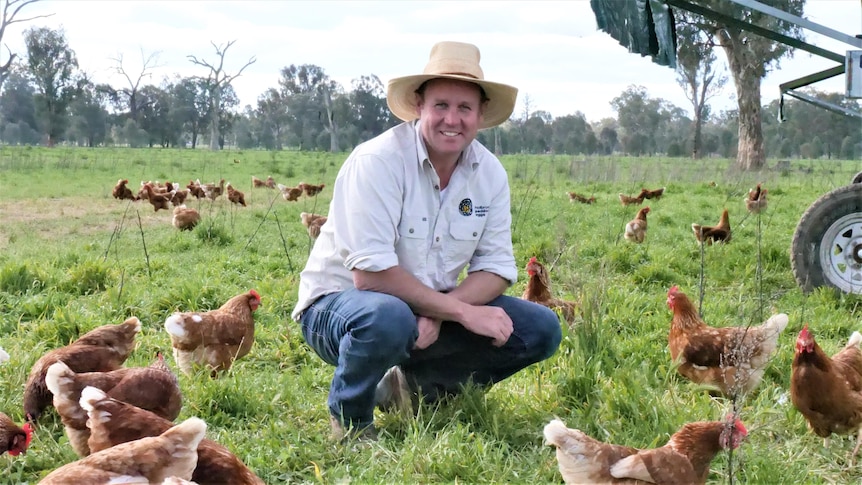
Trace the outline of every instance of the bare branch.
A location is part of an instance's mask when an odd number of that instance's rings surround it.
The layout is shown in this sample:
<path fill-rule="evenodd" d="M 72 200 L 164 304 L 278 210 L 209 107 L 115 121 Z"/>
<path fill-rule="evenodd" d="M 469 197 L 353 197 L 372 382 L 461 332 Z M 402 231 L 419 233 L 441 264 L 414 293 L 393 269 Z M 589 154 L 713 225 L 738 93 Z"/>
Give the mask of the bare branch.
<path fill-rule="evenodd" d="M 46 18 L 54 15 L 53 13 L 49 14 L 45 14 L 27 18 L 17 19 L 15 18 L 22 8 L 39 0 L 8 0 L 4 6 L 2 20 L 0 23 L 3 27 L 14 23 L 25 22 L 40 18 Z M 14 8 L 10 16 L 7 17 L 8 7 L 16 4 L 18 4 L 18 6 Z"/>
<path fill-rule="evenodd" d="M 213 46 L 219 59 L 217 68 L 214 64 L 193 55 L 187 55 L 189 61 L 196 65 L 208 68 L 209 72 L 206 79 L 212 118 L 210 121 L 211 127 L 211 138 L 210 143 L 211 149 L 216 150 L 218 149 L 216 142 L 219 135 L 219 130 L 218 125 L 221 115 L 222 90 L 226 87 L 230 85 L 233 80 L 240 76 L 247 67 L 256 62 L 256 58 L 253 55 L 246 64 L 242 66 L 236 74 L 230 75 L 223 73 L 224 63 L 227 50 L 237 41 L 233 40 L 223 45 L 218 45 L 211 41 L 212 46 Z M 202 77 L 195 77 L 198 79 L 205 79 Z"/>

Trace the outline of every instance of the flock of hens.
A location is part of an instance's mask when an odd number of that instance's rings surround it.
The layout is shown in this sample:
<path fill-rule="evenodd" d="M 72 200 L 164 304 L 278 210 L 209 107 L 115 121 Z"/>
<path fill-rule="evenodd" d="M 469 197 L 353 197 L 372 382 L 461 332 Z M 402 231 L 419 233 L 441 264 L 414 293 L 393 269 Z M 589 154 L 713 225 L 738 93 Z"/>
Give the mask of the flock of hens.
<path fill-rule="evenodd" d="M 45 484 L 110 484 L 117 483 L 178 484 L 182 483 L 260 485 L 265 483 L 227 448 L 205 438 L 206 424 L 194 416 L 177 425 L 173 422 L 180 414 L 183 398 L 177 377 L 159 353 L 149 367 L 122 367 L 135 347 L 135 338 L 141 329 L 141 321 L 134 316 L 119 324 L 96 327 L 67 346 L 49 351 L 34 364 L 27 379 L 23 398 L 26 423 L 19 428 L 7 415 L 0 413 L 0 450 L 16 456 L 27 451 L 40 416 L 52 405 L 60 417 L 71 447 L 82 458 L 54 470 L 39 482 Z M 254 341 L 254 314 L 262 299 L 254 289 L 229 299 L 219 309 L 203 312 L 177 312 L 167 317 L 164 326 L 171 342 L 176 363 L 183 373 L 192 374 L 198 366 L 208 369 L 215 376 L 249 353 Z M 0 363 L 9 360 L 8 354 L 0 349 Z"/>
<path fill-rule="evenodd" d="M 555 419 L 544 427 L 544 437 L 555 449 L 560 472 L 566 484 L 604 483 L 625 484 L 651 483 L 660 484 L 705 484 L 711 461 L 721 450 L 737 448 L 749 432 L 737 416 L 730 414 L 722 421 L 702 421 L 685 424 L 663 447 L 643 450 L 599 441 Z M 781 313 L 770 316 L 761 326 L 713 328 L 703 321 L 693 303 L 676 285 L 667 292 L 667 305 L 672 314 L 667 342 L 671 358 L 681 376 L 732 399 L 743 396 L 757 388 L 772 355 L 777 351 L 779 334 L 788 326 L 788 315 Z M 798 334 L 792 366 L 790 395 L 792 402 L 804 417 L 813 433 L 827 440 L 831 434 L 856 434 L 856 444 L 849 458 L 852 464 L 862 443 L 862 334 L 854 331 L 844 348 L 830 357 L 820 348 L 806 324 Z M 570 324 L 579 308 L 578 303 L 553 297 L 548 270 L 534 257 L 525 265 L 529 278 L 522 298 L 537 302 L 555 310 Z M 726 243 L 732 240 L 727 208 L 715 226 L 691 224 L 695 237 L 699 244 Z M 623 238 L 634 243 L 642 243 L 646 236 L 648 207 L 641 207 L 634 219 L 626 224 Z M 767 209 L 767 190 L 759 184 L 745 196 L 746 209 L 753 214 Z M 665 189 L 649 190 L 644 188 L 637 197 L 619 194 L 620 202 L 625 206 L 642 204 L 645 199 L 657 199 L 663 195 Z M 591 204 L 596 200 L 568 191 L 569 201 Z"/>
<path fill-rule="evenodd" d="M 198 418 L 190 418 L 179 424 L 173 422 L 180 414 L 183 399 L 178 380 L 160 353 L 149 367 L 123 367 L 135 345 L 135 338 L 141 328 L 141 322 L 134 315 L 121 324 L 101 326 L 85 334 L 67 346 L 49 351 L 34 364 L 27 379 L 23 398 L 26 423 L 19 427 L 6 414 L 0 413 L 0 452 L 15 456 L 26 452 L 36 431 L 36 425 L 46 408 L 53 406 L 60 417 L 72 448 L 81 459 L 56 469 L 41 480 L 42 484 L 106 484 L 110 483 L 263 485 L 263 481 L 227 448 L 205 438 L 206 424 Z M 177 312 L 167 318 L 164 325 L 172 346 L 177 367 L 187 375 L 199 368 L 207 369 L 213 378 L 250 352 L 254 342 L 254 314 L 261 302 L 261 296 L 253 289 L 229 299 L 219 309 L 203 312 Z M 199 211 L 184 205 L 188 196 L 214 201 L 225 192 L 230 202 L 246 207 L 245 195 L 223 179 L 217 184 L 192 181 L 183 189 L 176 183 L 142 182 L 137 195 L 132 192 L 126 179 L 120 179 L 111 192 L 115 199 L 147 200 L 156 211 L 173 207 L 173 225 L 181 230 L 190 230 L 201 221 Z M 301 183 L 295 188 L 278 184 L 270 177 L 264 182 L 253 176 L 252 187 L 280 189 L 284 200 L 295 201 L 303 194 L 313 198 L 326 186 Z M 303 212 L 300 217 L 312 238 L 316 238 L 327 217 Z M 0 365 L 10 360 L 8 353 L 0 348 Z"/>
<path fill-rule="evenodd" d="M 208 199 L 213 202 L 226 193 L 228 201 L 236 205 L 246 207 L 245 193 L 237 189 L 229 182 L 225 185 L 225 179 L 220 179 L 219 183 L 201 183 L 199 179 L 189 182 L 183 190 L 180 184 L 167 181 L 163 184 L 151 181 L 142 181 L 137 195 L 127 186 L 129 179 L 120 179 L 112 189 L 112 195 L 115 199 L 136 201 L 146 200 L 153 206 L 155 213 L 161 209 L 168 210 L 173 207 L 172 225 L 180 230 L 192 230 L 202 220 L 199 211 L 184 204 L 189 195 L 198 199 Z M 314 197 L 324 189 L 325 184 L 317 185 L 301 182 L 295 188 L 279 184 L 270 176 L 264 181 L 252 175 L 252 188 L 260 188 L 279 189 L 285 201 L 298 201 L 303 194 L 309 197 Z M 320 232 L 320 228 L 326 221 L 326 216 L 302 212 L 301 219 L 312 239 L 316 239 Z"/>
<path fill-rule="evenodd" d="M 178 380 L 159 353 L 149 367 L 122 367 L 135 345 L 141 322 L 132 316 L 123 323 L 95 328 L 67 346 L 49 351 L 33 365 L 26 384 L 23 401 L 27 423 L 20 427 L 0 412 L 0 451 L 15 456 L 26 452 L 43 411 L 52 404 L 60 416 L 71 446 L 81 459 L 52 471 L 39 483 L 263 484 L 261 479 L 225 447 L 204 438 L 207 424 L 195 417 L 175 425 L 183 400 Z M 733 413 L 723 420 L 687 423 L 662 447 L 644 450 L 601 442 L 554 419 L 543 428 L 546 441 L 555 447 L 559 468 L 565 483 L 705 483 L 712 459 L 722 450 L 737 448 L 749 432 Z M 712 327 L 702 320 L 692 301 L 676 285 L 667 292 L 667 305 L 672 314 L 667 347 L 680 375 L 733 399 L 756 389 L 788 323 L 787 314 L 774 314 L 758 327 Z M 806 325 L 797 336 L 791 376 L 791 400 L 818 436 L 857 433 L 857 443 L 851 455 L 853 460 L 862 442 L 862 334 L 854 332 L 843 349 L 831 357 L 825 354 Z M 254 342 L 254 314 L 262 299 L 254 289 L 229 299 L 219 309 L 203 312 L 176 312 L 164 321 L 178 369 L 189 375 L 201 366 L 215 377 L 249 352 Z M 176 184 L 143 183 L 136 197 L 121 179 L 113 191 L 114 198 L 138 200 L 145 197 L 157 211 L 173 203 L 176 216 L 186 196 L 200 190 L 204 196 L 214 201 L 226 187 L 230 201 L 244 206 L 244 195 L 230 185 L 190 183 L 186 191 L 179 191 Z M 523 297 L 557 310 L 568 323 L 573 321 L 580 305 L 553 297 L 547 269 L 534 257 L 525 265 L 529 278 Z M 699 242 L 730 242 L 730 228 L 725 209 L 717 226 L 691 225 Z M 253 178 L 253 187 L 279 188 L 286 200 L 315 195 L 325 186 L 304 184 L 293 188 Z M 643 207 L 625 229 L 625 239 L 639 243 L 644 241 L 648 207 Z M 757 212 L 766 208 L 766 191 L 759 183 L 746 199 L 747 210 Z M 643 190 L 638 197 L 619 196 L 624 205 L 643 203 L 644 199 L 662 197 L 664 189 Z M 326 218 L 304 212 L 301 217 L 310 232 L 319 231 Z M 570 193 L 570 199 L 592 204 L 594 200 Z M 10 356 L 0 348 L 0 365 Z"/>

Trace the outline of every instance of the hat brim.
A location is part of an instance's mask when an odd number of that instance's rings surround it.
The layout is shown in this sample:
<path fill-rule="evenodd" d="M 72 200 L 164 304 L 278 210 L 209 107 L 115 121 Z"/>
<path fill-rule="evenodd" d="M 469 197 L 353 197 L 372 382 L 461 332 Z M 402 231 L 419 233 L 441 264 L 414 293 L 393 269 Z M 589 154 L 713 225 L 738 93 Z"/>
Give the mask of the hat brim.
<path fill-rule="evenodd" d="M 467 76 L 444 74 L 423 74 L 394 78 L 389 81 L 387 91 L 387 104 L 394 115 L 404 121 L 411 121 L 418 118 L 415 90 L 422 84 L 431 79 L 439 78 L 450 79 L 474 83 L 480 85 L 484 90 L 488 100 L 483 113 L 483 121 L 479 128 L 484 129 L 494 127 L 508 120 L 514 110 L 518 89 L 508 85 L 484 80 L 480 80 Z"/>

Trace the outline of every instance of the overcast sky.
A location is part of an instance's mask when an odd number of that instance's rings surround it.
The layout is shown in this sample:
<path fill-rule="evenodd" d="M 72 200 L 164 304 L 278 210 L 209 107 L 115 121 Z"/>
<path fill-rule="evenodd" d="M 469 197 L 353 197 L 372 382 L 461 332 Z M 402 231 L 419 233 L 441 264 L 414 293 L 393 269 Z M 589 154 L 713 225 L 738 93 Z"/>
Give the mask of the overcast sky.
<path fill-rule="evenodd" d="M 480 47 L 485 78 L 514 85 L 520 89 L 517 112 L 522 112 L 525 95 L 529 96 L 533 110 L 546 110 L 556 117 L 582 111 L 591 122 L 615 114 L 609 103 L 632 83 L 646 87 L 651 97 L 663 98 L 688 111 L 689 103 L 676 83 L 674 71 L 628 52 L 608 35 L 596 29 L 595 18 L 587 0 L 541 2 L 535 1 L 492 1 L 425 2 L 405 0 L 376 2 L 296 1 L 126 1 L 53 0 L 28 5 L 20 17 L 54 13 L 51 17 L 10 25 L 3 42 L 14 52 L 25 54 L 22 31 L 32 26 L 62 27 L 80 65 L 94 81 L 122 87 L 129 84 L 113 71 L 115 57 L 122 54 L 126 70 L 135 78 L 141 69 L 141 54 L 160 53 L 152 84 L 159 84 L 164 76 L 207 75 L 207 69 L 188 62 L 188 54 L 214 63 L 218 60 L 211 42 L 220 45 L 236 39 L 225 59 L 225 72 L 234 74 L 253 56 L 258 60 L 232 83 L 243 105 L 256 105 L 257 97 L 270 87 L 276 87 L 280 69 L 291 64 L 312 64 L 322 67 L 328 75 L 350 90 L 350 80 L 374 73 L 385 83 L 392 77 L 421 73 L 433 43 L 444 39 L 471 42 Z M 807 0 L 806 18 L 847 34 L 862 33 L 862 6 L 858 0 Z M 778 84 L 833 66 L 832 62 L 800 51 L 764 80 L 762 91 L 765 103 L 778 96 Z M 808 42 L 842 54 L 851 46 L 808 32 Z M 714 102 L 716 110 L 735 107 L 734 89 L 731 82 Z M 843 77 L 814 85 L 822 91 L 844 92 Z M 8 58 L 4 48 L 0 61 Z"/>

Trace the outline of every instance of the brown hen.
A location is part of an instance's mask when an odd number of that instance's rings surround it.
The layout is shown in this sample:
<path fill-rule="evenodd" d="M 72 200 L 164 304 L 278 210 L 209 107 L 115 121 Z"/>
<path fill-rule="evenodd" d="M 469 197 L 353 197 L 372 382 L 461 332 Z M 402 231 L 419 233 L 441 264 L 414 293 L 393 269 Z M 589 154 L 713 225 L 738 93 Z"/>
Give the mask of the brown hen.
<path fill-rule="evenodd" d="M 725 243 L 730 242 L 732 235 L 729 219 L 728 210 L 724 209 L 716 226 L 705 226 L 695 223 L 691 225 L 693 231 L 696 239 L 699 243 L 706 243 L 711 246 L 714 242 L 720 242 Z"/>
<path fill-rule="evenodd" d="M 101 391 L 91 389 L 81 400 L 81 406 L 87 409 L 91 431 L 88 444 L 93 453 L 119 444 L 162 433 L 173 425 L 170 421 L 133 405 L 111 398 Z M 204 438 L 198 446 L 198 460 L 191 479 L 200 485 L 220 484 L 243 485 L 263 485 L 263 481 L 259 478 L 238 458 L 222 445 Z"/>
<path fill-rule="evenodd" d="M 39 483 L 45 485 L 135 483 L 160 483 L 167 478 L 174 476 L 184 479 L 190 479 L 198 460 L 197 449 L 205 434 L 206 424 L 201 419 L 193 417 L 159 435 L 121 444 L 92 454 L 87 457 L 60 467 L 49 474 Z M 85 392 L 91 388 L 85 388 Z"/>
<path fill-rule="evenodd" d="M 261 296 L 253 289 L 230 299 L 218 309 L 205 312 L 177 312 L 166 319 L 165 327 L 171 339 L 175 359 L 182 372 L 190 375 L 193 371 L 193 364 L 204 365 L 210 368 L 214 377 L 218 371 L 229 369 L 234 361 L 248 354 L 254 342 L 254 325 L 253 312 L 260 306 Z"/>
<path fill-rule="evenodd" d="M 819 436 L 827 439 L 832 433 L 841 434 L 857 433 L 857 442 L 851 455 L 851 462 L 855 461 L 855 457 L 862 443 L 862 352 L 860 348 L 862 334 L 854 331 L 845 347 L 830 358 L 820 347 L 809 330 L 807 323 L 800 332 L 796 342 L 791 378 L 791 398 L 794 405 L 806 419 L 811 430 Z"/>
<path fill-rule="evenodd" d="M 68 346 L 53 350 L 45 354 L 33 365 L 25 387 L 24 398 L 24 411 L 28 421 L 33 422 L 38 420 L 45 408 L 52 403 L 53 396 L 45 384 L 45 376 L 49 367 L 60 360 L 75 372 L 101 372 L 114 370 L 120 368 L 135 346 L 135 337 L 141 328 L 141 323 L 137 317 L 131 317 L 121 324 L 101 326 L 85 334 Z"/>
<path fill-rule="evenodd" d="M 747 435 L 747 430 L 741 421 L 733 419 L 733 424 L 717 421 L 687 423 L 671 437 L 667 444 L 658 448 L 641 450 L 636 448 L 605 443 L 595 440 L 579 430 L 567 428 L 560 420 L 556 419 L 544 427 L 544 436 L 547 442 L 556 447 L 556 454 L 560 471 L 566 484 L 700 484 L 704 484 L 709 474 L 710 463 L 719 451 L 729 448 L 736 449 Z"/>
<path fill-rule="evenodd" d="M 79 456 L 86 456 L 90 454 L 87 442 L 91 432 L 87 425 L 87 415 L 80 405 L 81 392 L 85 387 L 92 386 L 104 391 L 111 397 L 150 411 L 162 417 L 172 421 L 179 415 L 182 403 L 182 395 L 176 377 L 166 364 L 160 353 L 155 361 L 150 367 L 132 368 L 123 368 L 107 372 L 75 373 L 62 362 L 57 362 L 49 367 L 46 377 L 46 384 L 53 394 L 53 403 L 61 417 L 66 433 L 73 448 Z"/>
<path fill-rule="evenodd" d="M 676 285 L 668 291 L 667 305 L 673 314 L 668 339 L 668 344 L 672 360 L 678 364 L 678 372 L 693 382 L 716 388 L 728 397 L 753 390 L 760 381 L 771 356 L 777 348 L 779 335 L 788 324 L 788 316 L 782 313 L 771 316 L 765 323 L 756 327 L 710 327 L 701 318 L 691 301 Z"/>
<path fill-rule="evenodd" d="M 573 322 L 579 305 L 576 302 L 568 301 L 553 297 L 550 288 L 550 280 L 549 275 L 545 267 L 538 261 L 536 257 L 531 257 L 525 268 L 529 277 L 522 299 L 528 300 L 550 308 L 562 314 L 564 320 L 569 323 Z"/>

